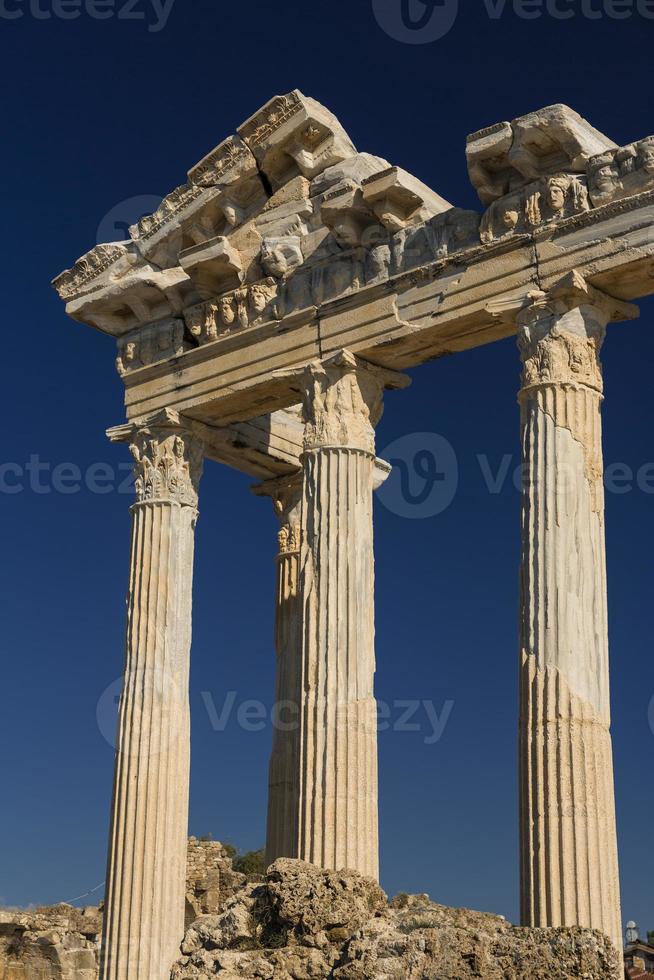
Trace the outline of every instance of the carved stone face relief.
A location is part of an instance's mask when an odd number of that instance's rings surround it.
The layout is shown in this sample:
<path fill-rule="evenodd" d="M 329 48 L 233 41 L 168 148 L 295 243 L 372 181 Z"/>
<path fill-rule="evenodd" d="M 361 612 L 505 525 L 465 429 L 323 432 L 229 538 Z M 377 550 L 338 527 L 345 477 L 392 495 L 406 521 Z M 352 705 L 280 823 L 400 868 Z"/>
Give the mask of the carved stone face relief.
<path fill-rule="evenodd" d="M 266 275 L 278 279 L 283 279 L 302 263 L 303 257 L 299 238 L 295 236 L 288 236 L 284 238 L 268 238 L 263 240 L 260 255 L 261 265 Z"/>
<path fill-rule="evenodd" d="M 648 137 L 638 142 L 594 157 L 588 163 L 589 188 L 593 205 L 598 207 L 614 201 L 637 195 L 654 189 L 654 137 Z"/>
<path fill-rule="evenodd" d="M 116 366 L 119 374 L 123 376 L 129 372 L 182 354 L 184 350 L 184 325 L 182 321 L 175 319 L 143 327 L 129 335 L 119 343 L 119 352 L 116 361 Z"/>
<path fill-rule="evenodd" d="M 589 185 L 593 199 L 596 203 L 611 200 L 620 187 L 620 173 L 613 154 L 607 154 L 599 157 L 589 166 Z"/>
<path fill-rule="evenodd" d="M 588 191 L 583 178 L 576 175 L 559 174 L 531 183 L 521 191 L 507 195 L 492 204 L 483 217 L 481 227 L 481 240 L 486 244 L 514 233 L 526 233 L 539 226 L 563 219 L 589 210 Z"/>
<path fill-rule="evenodd" d="M 221 297 L 218 304 L 220 317 L 223 323 L 228 326 L 234 323 L 236 316 L 232 295 Z"/>
<path fill-rule="evenodd" d="M 508 232 L 513 231 L 518 224 L 520 215 L 518 211 L 511 209 L 505 211 L 502 217 L 502 223 Z"/>
<path fill-rule="evenodd" d="M 548 183 L 546 194 L 547 203 L 554 212 L 560 212 L 564 210 L 566 199 L 566 193 L 569 183 L 563 180 L 551 178 Z"/>
<path fill-rule="evenodd" d="M 639 145 L 639 152 L 638 156 L 640 167 L 649 175 L 654 175 L 654 138 L 650 138 L 642 141 Z"/>
<path fill-rule="evenodd" d="M 277 294 L 277 285 L 274 279 L 270 278 L 263 281 L 246 286 L 225 294 L 214 301 L 209 301 L 188 309 L 185 313 L 186 325 L 201 346 L 238 329 L 243 329 L 256 323 L 274 319 L 276 315 L 276 310 L 273 304 Z"/>
<path fill-rule="evenodd" d="M 264 313 L 268 305 L 274 297 L 276 291 L 274 280 L 270 279 L 264 282 L 255 284 L 250 287 L 249 296 L 250 306 L 256 317 Z"/>

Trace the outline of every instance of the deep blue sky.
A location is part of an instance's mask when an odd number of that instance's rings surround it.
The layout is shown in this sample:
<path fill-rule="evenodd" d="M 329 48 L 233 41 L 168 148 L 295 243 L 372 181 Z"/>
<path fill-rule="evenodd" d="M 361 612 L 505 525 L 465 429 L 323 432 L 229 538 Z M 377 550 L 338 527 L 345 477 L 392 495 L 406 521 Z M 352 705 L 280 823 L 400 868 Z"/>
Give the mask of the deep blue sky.
<path fill-rule="evenodd" d="M 357 145 L 413 172 L 458 206 L 479 207 L 464 168 L 465 135 L 482 126 L 562 100 L 620 142 L 652 134 L 652 21 L 577 18 L 524 20 L 507 7 L 500 19 L 490 19 L 482 2 L 467 3 L 447 37 L 427 45 L 407 45 L 381 31 L 368 0 L 176 1 L 165 29 L 151 33 L 143 21 L 39 18 L 18 0 L 7 0 L 3 11 L 23 10 L 20 19 L 0 18 L 4 199 L 3 320 L 3 461 L 23 466 L 36 454 L 49 471 L 17 494 L 1 493 L 4 663 L 0 688 L 3 800 L 0 809 L 0 901 L 19 905 L 75 898 L 103 881 L 113 757 L 95 713 L 99 698 L 121 672 L 131 496 L 123 494 L 37 492 L 59 463 L 125 465 L 127 451 L 107 444 L 104 429 L 123 420 L 121 384 L 114 371 L 114 342 L 66 318 L 48 280 L 96 242 L 100 221 L 115 227 L 183 181 L 187 169 L 272 95 L 297 86 L 335 110 Z M 441 741 L 426 746 L 429 724 L 419 732 L 383 732 L 380 737 L 382 878 L 387 890 L 428 891 L 435 900 L 517 915 L 516 717 L 519 496 L 509 477 L 500 493 L 489 494 L 477 456 L 483 453 L 494 473 L 506 453 L 518 466 L 517 354 L 512 340 L 415 370 L 412 389 L 390 395 L 378 433 L 378 448 L 416 432 L 438 433 L 450 442 L 458 461 L 458 492 L 443 514 L 411 520 L 376 504 L 378 696 L 454 704 Z M 263 843 L 269 731 L 244 732 L 233 717 L 223 732 L 213 730 L 201 692 L 209 692 L 218 713 L 228 692 L 270 703 L 272 694 L 275 520 L 268 502 L 251 496 L 245 476 L 209 464 L 203 484 L 197 551 L 192 670 L 193 750 L 190 830 L 253 848 Z M 653 689 L 654 496 L 637 488 L 606 497 L 615 754 L 624 916 L 654 929 L 651 842 L 653 736 L 647 720 Z M 654 459 L 651 392 L 654 302 L 648 301 L 638 323 L 611 326 L 605 353 L 605 461 L 637 468 Z"/>

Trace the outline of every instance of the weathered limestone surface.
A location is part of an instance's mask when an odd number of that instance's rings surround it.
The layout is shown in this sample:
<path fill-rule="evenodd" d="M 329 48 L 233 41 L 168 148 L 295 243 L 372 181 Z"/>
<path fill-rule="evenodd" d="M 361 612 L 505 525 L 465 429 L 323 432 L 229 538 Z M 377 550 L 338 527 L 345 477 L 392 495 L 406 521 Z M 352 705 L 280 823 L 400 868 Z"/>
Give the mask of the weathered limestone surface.
<path fill-rule="evenodd" d="M 200 840 L 190 836 L 187 847 L 185 924 L 187 928 L 199 916 L 215 912 L 221 904 L 245 883 L 245 876 L 233 870 L 232 859 L 224 845 L 217 841 Z"/>
<path fill-rule="evenodd" d="M 299 861 L 278 861 L 269 870 L 264 883 L 250 884 L 233 872 L 221 844 L 189 839 L 188 893 L 208 875 L 220 874 L 220 902 L 208 906 L 190 925 L 172 972 L 172 980 L 207 980 L 211 976 L 285 980 L 315 978 L 421 980 L 425 977 L 453 980 L 475 977 L 484 980 L 613 980 L 617 956 L 604 936 L 580 929 L 559 930 L 515 929 L 499 917 L 436 905 L 426 896 L 398 896 L 390 905 L 376 882 L 351 872 L 325 872 Z M 64 905 L 21 913 L 0 912 L 0 979 L 5 980 L 96 980 L 101 913 L 97 908 L 78 909 Z"/>
<path fill-rule="evenodd" d="M 98 245 L 54 281 L 70 315 L 116 338 L 129 422 L 119 435 L 132 438 L 141 478 L 134 527 L 126 692 L 121 716 L 109 877 L 106 980 L 140 979 L 163 980 L 181 929 L 182 859 L 188 777 L 187 706 L 184 697 L 168 726 L 173 688 L 186 689 L 196 472 L 202 454 L 263 479 L 281 517 L 277 613 L 278 697 L 298 707 L 298 732 L 276 730 L 270 769 L 269 858 L 284 853 L 327 866 L 377 874 L 377 820 L 371 493 L 385 469 L 374 457 L 374 429 L 384 386 L 398 383 L 396 371 L 518 333 L 524 361 L 523 432 L 528 479 L 523 508 L 523 547 L 521 768 L 523 916 L 529 924 L 596 924 L 619 943 L 619 905 L 609 733 L 598 354 L 605 324 L 633 314 L 623 301 L 654 293 L 654 137 L 619 147 L 567 106 L 554 105 L 474 133 L 467 142 L 468 170 L 485 209 L 482 214 L 457 208 L 416 178 L 379 157 L 359 152 L 332 113 L 298 91 L 277 96 L 188 171 L 187 180 L 130 230 L 130 241 Z M 301 500 L 288 498 L 288 481 L 301 470 Z M 172 662 L 175 685 L 165 682 Z"/>
<path fill-rule="evenodd" d="M 485 129 L 468 137 L 468 171 L 486 209 L 484 214 L 458 209 L 416 178 L 379 157 L 358 152 L 332 113 L 296 91 L 272 100 L 189 171 L 187 182 L 166 197 L 156 212 L 132 228 L 130 241 L 98 245 L 54 281 L 72 316 L 119 338 L 118 368 L 124 380 L 130 419 L 172 406 L 198 420 L 222 427 L 297 404 L 301 395 L 289 376 L 276 371 L 309 363 L 344 348 L 373 363 L 398 370 L 516 333 L 515 315 L 534 288 L 549 289 L 575 267 L 593 286 L 627 300 L 653 291 L 654 137 L 621 148 L 566 106 L 551 106 Z"/>
<path fill-rule="evenodd" d="M 300 574 L 299 579 L 300 607 L 300 754 L 297 789 L 297 843 L 290 855 L 329 868 L 351 868 L 374 877 L 378 876 L 377 731 L 374 686 L 374 578 L 372 496 L 377 475 L 374 427 L 381 415 L 384 386 L 402 387 L 408 379 L 366 365 L 345 351 L 329 359 L 310 365 L 303 379 L 305 431 L 303 465 Z"/>
<path fill-rule="evenodd" d="M 97 980 L 98 964 L 104 905 L 81 908 L 62 903 L 55 906 L 18 911 L 0 908 L 0 980 Z M 186 925 L 187 929 L 199 916 L 217 913 L 225 902 L 246 884 L 246 876 L 235 871 L 227 849 L 219 842 L 192 838 L 188 839 L 186 886 Z"/>
<path fill-rule="evenodd" d="M 107 877 L 101 980 L 152 980 L 167 974 L 184 931 L 184 915 L 190 752 L 188 689 L 191 633 L 191 589 L 198 486 L 202 465 L 202 445 L 171 412 L 144 426 L 110 430 L 113 440 L 128 440 L 135 461 L 137 502 L 133 507 L 132 543 L 124 688 L 120 704 Z"/>
<path fill-rule="evenodd" d="M 264 884 L 249 886 L 230 900 L 219 916 L 202 916 L 186 934 L 181 957 L 173 969 L 172 980 L 202 980 L 215 975 L 230 980 L 245 978 L 260 980 L 383 980 L 467 980 L 611 980 L 618 975 L 618 955 L 606 937 L 597 932 L 580 929 L 518 929 L 499 917 L 471 911 L 450 909 L 431 902 L 427 896 L 398 897 L 390 906 L 376 882 L 351 872 L 326 872 L 299 861 L 278 860 L 269 870 Z"/>
<path fill-rule="evenodd" d="M 525 475 L 522 520 L 521 704 L 520 739 L 522 871 L 522 920 L 536 926 L 582 925 L 602 930 L 620 947 L 622 936 L 611 750 L 602 447 L 600 409 L 603 391 L 600 355 L 607 322 L 614 314 L 616 304 L 573 277 L 568 285 L 551 294 L 535 294 L 533 305 L 520 316 L 519 344 L 524 367 L 520 397 Z"/>
<path fill-rule="evenodd" d="M 381 413 L 383 386 L 403 386 L 407 379 L 367 366 L 345 351 L 330 359 L 310 366 L 303 380 L 305 433 L 302 473 L 263 484 L 255 492 L 272 495 L 280 521 L 277 606 L 277 706 L 270 771 L 267 843 L 267 858 L 300 857 L 327 867 L 358 869 L 373 876 L 378 874 L 376 712 L 374 696 L 374 567 L 372 521 L 372 493 L 390 470 L 374 458 L 374 427 Z"/>
<path fill-rule="evenodd" d="M 13 912 L 0 909 L 0 980 L 91 980 L 97 980 L 97 949 L 102 923 L 100 911 L 93 906 L 82 910 L 64 903 L 53 907 L 39 908 L 25 912 Z"/>

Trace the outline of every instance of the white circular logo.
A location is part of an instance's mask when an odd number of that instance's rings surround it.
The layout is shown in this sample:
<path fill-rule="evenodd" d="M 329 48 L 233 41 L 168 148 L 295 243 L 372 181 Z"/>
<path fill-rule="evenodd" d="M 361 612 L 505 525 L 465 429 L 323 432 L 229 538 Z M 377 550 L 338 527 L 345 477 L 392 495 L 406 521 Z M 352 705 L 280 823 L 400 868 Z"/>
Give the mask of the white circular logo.
<path fill-rule="evenodd" d="M 373 12 L 380 27 L 392 38 L 400 42 L 410 44 L 429 44 L 441 39 L 452 29 L 458 15 L 458 0 L 373 0 Z"/>
<path fill-rule="evenodd" d="M 177 723 L 179 719 L 185 717 L 188 707 L 188 696 L 179 678 L 167 668 L 139 668 L 129 684 L 133 692 L 130 709 L 133 727 L 138 730 L 138 721 L 146 712 L 150 714 L 155 705 L 160 722 L 153 728 L 154 736 L 144 743 L 138 738 L 132 743 L 121 746 L 123 753 L 133 756 L 142 755 L 152 756 L 169 749 L 183 732 Z M 123 678 L 119 678 L 110 684 L 101 694 L 96 707 L 96 719 L 101 735 L 112 748 L 118 748 L 119 709 L 123 690 Z"/>
<path fill-rule="evenodd" d="M 138 195 L 124 200 L 115 205 L 102 219 L 97 229 L 96 238 L 97 243 L 104 243 L 130 240 L 129 227 L 134 224 L 142 217 L 155 212 L 161 202 L 161 196 L 151 195 Z"/>
<path fill-rule="evenodd" d="M 387 446 L 380 456 L 392 466 L 391 474 L 378 491 L 378 497 L 386 508 L 397 515 L 411 519 L 426 519 L 441 513 L 451 505 L 458 487 L 458 461 L 453 448 L 446 438 L 434 432 L 420 432 L 403 436 Z"/>

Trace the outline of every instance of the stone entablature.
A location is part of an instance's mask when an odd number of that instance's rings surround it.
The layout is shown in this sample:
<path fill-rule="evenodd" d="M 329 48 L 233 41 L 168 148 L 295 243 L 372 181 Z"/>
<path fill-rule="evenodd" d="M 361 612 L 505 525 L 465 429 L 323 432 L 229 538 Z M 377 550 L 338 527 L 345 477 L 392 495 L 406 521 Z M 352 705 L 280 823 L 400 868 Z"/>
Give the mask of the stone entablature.
<path fill-rule="evenodd" d="M 630 233 L 636 238 L 641 215 L 654 202 L 654 137 L 620 148 L 565 105 L 552 106 L 471 135 L 467 145 L 468 172 L 487 210 L 482 214 L 457 208 L 407 172 L 376 156 L 358 152 L 337 119 L 322 106 L 298 92 L 275 98 L 189 171 L 187 182 L 167 196 L 156 211 L 130 228 L 131 241 L 98 245 L 53 282 L 72 316 L 118 337 L 117 369 L 127 385 L 128 415 L 139 417 L 161 406 L 150 394 L 175 389 L 180 411 L 221 398 L 203 379 L 223 377 L 222 359 L 239 349 L 248 386 L 263 384 L 272 396 L 276 354 L 293 335 L 295 348 L 306 347 L 305 363 L 343 346 L 395 370 L 506 334 L 500 309 L 523 305 L 531 285 L 523 269 L 533 261 L 525 248 L 539 247 L 538 264 L 544 283 L 556 278 L 556 256 L 542 244 L 554 235 L 562 248 L 575 229 L 590 229 L 582 250 L 575 238 L 576 265 L 602 288 L 615 293 L 614 278 L 625 262 L 625 225 L 617 229 L 615 218 L 634 210 Z M 479 309 L 467 281 L 491 278 L 499 295 Z M 341 334 L 340 319 L 358 319 L 363 312 L 364 325 L 333 348 L 328 338 L 331 325 Z M 262 412 L 293 404 L 288 392 L 262 402 Z M 629 263 L 654 256 L 641 240 Z M 271 364 L 271 371 L 255 378 L 245 364 Z M 637 275 L 641 295 L 652 278 L 647 267 Z M 382 299 L 380 311 L 368 320 L 364 312 Z M 234 376 L 228 390 L 232 398 L 242 381 Z M 425 339 L 419 345 L 410 339 L 417 329 Z M 450 329 L 456 330 L 456 345 L 449 341 Z M 425 301 L 433 311 L 424 318 Z"/>

